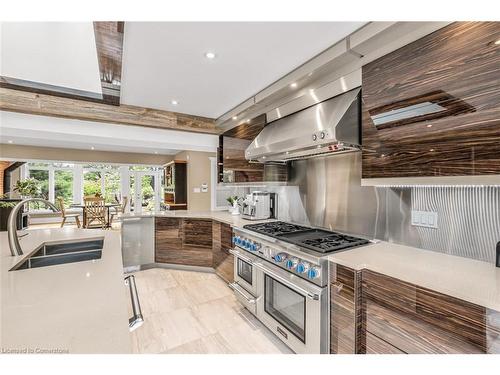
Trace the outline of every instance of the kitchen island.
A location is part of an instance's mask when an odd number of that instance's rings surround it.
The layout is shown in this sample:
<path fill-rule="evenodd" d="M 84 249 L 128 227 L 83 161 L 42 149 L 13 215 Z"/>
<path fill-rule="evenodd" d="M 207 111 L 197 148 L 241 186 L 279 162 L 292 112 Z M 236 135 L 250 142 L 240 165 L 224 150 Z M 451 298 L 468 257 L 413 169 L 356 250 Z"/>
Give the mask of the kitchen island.
<path fill-rule="evenodd" d="M 110 231 L 64 228 L 52 229 L 29 230 L 27 236 L 19 238 L 24 254 L 20 256 L 11 256 L 6 232 L 0 232 L 1 254 L 0 276 L 1 280 L 1 309 L 0 346 L 2 353 L 131 353 L 131 346 L 128 325 L 130 297 L 124 283 L 120 236 L 117 232 Z M 44 243 L 61 242 L 92 239 L 104 239 L 101 259 L 11 271 L 13 267 L 29 257 Z"/>

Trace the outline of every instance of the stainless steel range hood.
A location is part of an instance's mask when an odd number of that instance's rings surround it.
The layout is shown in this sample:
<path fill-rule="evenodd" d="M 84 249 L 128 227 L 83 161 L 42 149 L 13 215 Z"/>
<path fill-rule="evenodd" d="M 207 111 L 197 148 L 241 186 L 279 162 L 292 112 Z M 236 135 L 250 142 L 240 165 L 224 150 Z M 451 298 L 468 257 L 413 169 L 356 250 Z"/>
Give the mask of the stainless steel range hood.
<path fill-rule="evenodd" d="M 360 87 L 352 90 L 270 123 L 263 129 L 245 151 L 245 159 L 261 162 L 271 162 L 301 159 L 321 155 L 356 151 L 360 150 Z"/>

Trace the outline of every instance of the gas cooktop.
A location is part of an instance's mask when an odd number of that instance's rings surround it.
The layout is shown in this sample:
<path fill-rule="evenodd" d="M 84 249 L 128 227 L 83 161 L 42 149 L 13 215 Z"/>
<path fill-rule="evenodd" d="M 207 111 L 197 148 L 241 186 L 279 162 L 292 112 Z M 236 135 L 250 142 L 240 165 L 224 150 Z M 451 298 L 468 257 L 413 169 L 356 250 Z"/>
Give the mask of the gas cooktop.
<path fill-rule="evenodd" d="M 312 228 L 279 221 L 246 225 L 242 228 L 265 235 L 305 248 L 321 253 L 328 253 L 363 245 L 370 243 L 368 240 L 347 235 L 336 232 Z"/>

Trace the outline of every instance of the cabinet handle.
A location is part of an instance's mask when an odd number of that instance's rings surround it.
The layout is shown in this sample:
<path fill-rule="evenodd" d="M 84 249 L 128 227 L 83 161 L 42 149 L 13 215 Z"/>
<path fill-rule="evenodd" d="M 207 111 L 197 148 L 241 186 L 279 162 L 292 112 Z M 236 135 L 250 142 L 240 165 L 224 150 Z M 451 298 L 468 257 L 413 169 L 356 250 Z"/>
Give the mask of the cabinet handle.
<path fill-rule="evenodd" d="M 142 314 L 137 291 L 136 286 L 135 279 L 134 275 L 130 275 L 125 278 L 125 283 L 129 288 L 132 306 L 133 316 L 129 320 L 129 330 L 132 331 L 139 327 L 143 324 L 144 320 Z"/>
<path fill-rule="evenodd" d="M 238 293 L 245 298 L 246 301 L 251 304 L 253 304 L 257 301 L 255 299 L 249 298 L 248 297 L 240 288 L 239 284 L 236 282 L 228 284 L 228 285 L 231 289 Z"/>

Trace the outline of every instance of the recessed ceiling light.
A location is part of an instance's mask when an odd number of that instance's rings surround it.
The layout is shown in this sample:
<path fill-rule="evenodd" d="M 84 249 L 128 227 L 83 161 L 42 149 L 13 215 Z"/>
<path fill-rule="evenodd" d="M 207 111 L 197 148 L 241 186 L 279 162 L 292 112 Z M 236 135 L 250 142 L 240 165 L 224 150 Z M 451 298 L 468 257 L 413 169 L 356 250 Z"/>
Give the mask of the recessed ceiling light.
<path fill-rule="evenodd" d="M 250 123 L 250 119 L 248 119 L 247 118 L 246 123 Z"/>
<path fill-rule="evenodd" d="M 11 144 L 14 142 L 12 140 L 8 140 L 8 143 Z"/>
<path fill-rule="evenodd" d="M 239 118 L 237 116 L 233 116 L 232 118 L 233 120 L 237 120 Z"/>
<path fill-rule="evenodd" d="M 295 82 L 293 83 L 291 83 L 290 86 L 292 88 L 296 88 L 297 87 L 297 83 Z"/>
<path fill-rule="evenodd" d="M 158 154 L 158 151 L 153 152 L 156 154 Z"/>
<path fill-rule="evenodd" d="M 93 146 L 91 146 L 91 150 L 94 150 L 96 148 Z"/>
<path fill-rule="evenodd" d="M 500 39 L 499 39 L 495 41 L 494 44 L 496 45 L 500 45 Z"/>
<path fill-rule="evenodd" d="M 205 57 L 208 59 L 213 59 L 217 56 L 216 55 L 214 52 L 209 52 L 211 51 L 205 53 Z"/>
<path fill-rule="evenodd" d="M 171 104 L 174 105 L 178 105 L 178 101 L 176 100 L 171 100 Z"/>

